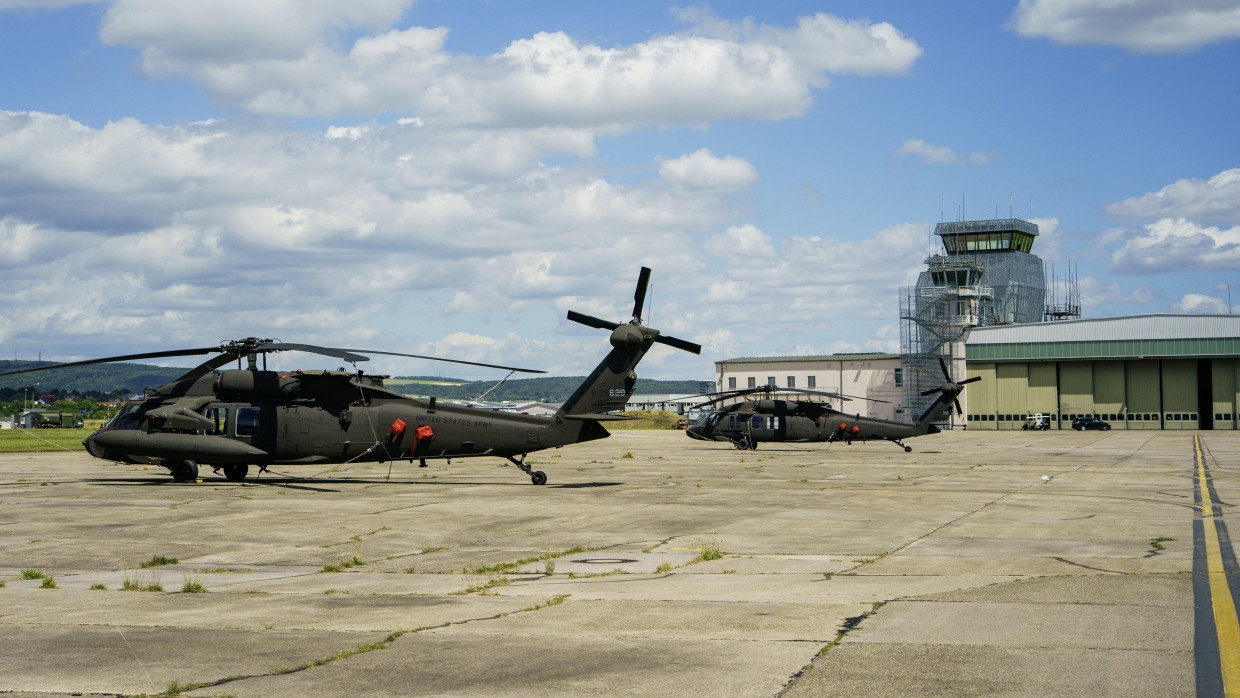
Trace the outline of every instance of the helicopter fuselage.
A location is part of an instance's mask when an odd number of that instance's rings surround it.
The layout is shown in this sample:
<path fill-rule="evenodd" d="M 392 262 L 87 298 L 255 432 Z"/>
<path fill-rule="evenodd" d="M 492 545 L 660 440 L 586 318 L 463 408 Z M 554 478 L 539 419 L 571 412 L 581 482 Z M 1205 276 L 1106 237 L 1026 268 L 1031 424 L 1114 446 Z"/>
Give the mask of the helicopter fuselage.
<path fill-rule="evenodd" d="M 779 400 L 754 400 L 727 406 L 704 415 L 687 428 L 687 436 L 698 439 L 730 442 L 746 449 L 754 448 L 758 442 L 814 442 L 886 440 L 898 443 L 901 439 L 940 431 L 932 424 L 906 423 L 847 414 L 816 403 Z"/>
<path fill-rule="evenodd" d="M 276 372 L 236 369 L 185 380 L 156 389 L 143 399 L 128 402 L 113 419 L 83 442 L 90 454 L 108 460 L 158 462 L 169 467 L 175 476 L 185 474 L 183 460 L 230 470 L 228 466 L 333 463 L 362 461 L 417 460 L 487 456 L 514 458 L 535 451 L 608 436 L 596 422 L 495 411 L 428 399 L 414 399 L 382 387 L 380 377 L 364 377 L 342 372 L 298 372 L 281 375 Z"/>

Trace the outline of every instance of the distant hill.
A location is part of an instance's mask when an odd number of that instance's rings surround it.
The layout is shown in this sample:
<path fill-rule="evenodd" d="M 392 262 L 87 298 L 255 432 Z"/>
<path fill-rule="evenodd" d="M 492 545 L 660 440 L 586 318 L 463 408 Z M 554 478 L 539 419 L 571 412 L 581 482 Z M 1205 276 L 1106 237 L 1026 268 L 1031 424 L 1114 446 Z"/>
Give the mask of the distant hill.
<path fill-rule="evenodd" d="M 45 392 L 59 390 L 70 392 L 98 391 L 105 394 L 120 390 L 130 393 L 141 393 L 145 388 L 167 384 L 185 372 L 186 368 L 171 368 L 129 363 L 117 363 L 65 368 L 57 370 L 0 377 L 0 389 L 12 389 L 17 390 L 38 385 L 39 390 Z M 39 361 L 0 361 L 0 372 L 43 366 L 55 365 L 55 362 Z"/>
<path fill-rule="evenodd" d="M 167 384 L 186 372 L 186 368 L 168 368 L 128 363 L 114 363 L 69 368 L 0 378 L 0 389 L 18 390 L 38 384 L 39 390 L 45 392 L 60 390 L 71 392 L 98 391 L 106 394 L 120 389 L 130 393 L 140 393 L 145 388 Z M 392 377 L 385 382 L 389 388 L 403 394 L 453 400 L 474 399 L 485 393 L 488 401 L 532 401 L 561 402 L 568 398 L 585 377 L 546 377 L 508 380 L 489 392 L 496 381 L 477 381 L 440 377 Z M 697 394 L 699 385 L 697 380 L 666 381 L 639 378 L 635 388 L 636 392 L 650 394 Z M 55 362 L 19 361 L 0 361 L 0 372 L 51 365 Z"/>

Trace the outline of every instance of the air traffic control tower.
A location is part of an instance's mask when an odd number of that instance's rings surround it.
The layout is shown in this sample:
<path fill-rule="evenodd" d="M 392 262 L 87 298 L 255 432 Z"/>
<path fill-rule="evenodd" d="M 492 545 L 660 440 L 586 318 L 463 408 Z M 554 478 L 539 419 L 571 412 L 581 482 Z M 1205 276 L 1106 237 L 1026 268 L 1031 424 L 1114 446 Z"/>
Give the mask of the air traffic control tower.
<path fill-rule="evenodd" d="M 939 360 L 943 358 L 954 381 L 965 379 L 964 335 L 971 327 L 1042 321 L 1046 307 L 1046 278 L 1042 260 L 1030 251 L 1039 232 L 1038 225 L 1018 218 L 937 223 L 934 233 L 941 239 L 941 251 L 926 258 L 927 269 L 920 273 L 915 287 L 902 287 L 900 300 L 904 403 L 915 421 L 937 396 L 921 396 L 922 391 L 938 387 L 945 381 Z M 964 425 L 964 416 L 952 415 L 951 426 Z"/>

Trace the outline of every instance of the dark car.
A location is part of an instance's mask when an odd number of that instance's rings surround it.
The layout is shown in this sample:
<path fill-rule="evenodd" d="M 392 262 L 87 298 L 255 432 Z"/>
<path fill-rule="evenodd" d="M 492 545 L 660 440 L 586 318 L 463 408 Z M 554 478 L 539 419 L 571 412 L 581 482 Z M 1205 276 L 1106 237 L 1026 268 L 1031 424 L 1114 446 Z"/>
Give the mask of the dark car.
<path fill-rule="evenodd" d="M 1072 428 L 1079 431 L 1092 430 L 1099 430 L 1106 431 L 1112 429 L 1109 423 L 1089 417 L 1080 417 L 1073 420 L 1072 424 Z"/>

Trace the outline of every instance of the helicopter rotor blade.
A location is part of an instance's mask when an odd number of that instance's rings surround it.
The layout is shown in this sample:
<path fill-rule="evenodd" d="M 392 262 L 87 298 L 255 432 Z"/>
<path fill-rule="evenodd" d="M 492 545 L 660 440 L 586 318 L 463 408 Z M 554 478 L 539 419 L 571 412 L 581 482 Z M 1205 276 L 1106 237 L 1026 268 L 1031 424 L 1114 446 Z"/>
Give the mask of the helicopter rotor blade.
<path fill-rule="evenodd" d="M 0 373 L 0 376 L 11 375 L 68 367 L 83 366 L 105 363 L 128 361 L 179 356 L 187 356 L 201 354 L 212 353 L 220 351 L 219 347 L 159 351 L 117 356 L 79 361 L 53 364 L 32 368 L 28 368 Z"/>
<path fill-rule="evenodd" d="M 358 354 L 350 353 L 357 350 L 350 350 L 305 344 L 274 342 L 268 342 L 255 347 L 254 352 L 301 351 L 342 359 L 351 363 L 362 361 L 369 361 L 368 357 Z"/>
<path fill-rule="evenodd" d="M 692 353 L 700 355 L 702 349 L 700 345 L 674 337 L 662 335 L 655 336 L 655 341 L 666 345 Z"/>
<path fill-rule="evenodd" d="M 345 349 L 339 351 L 405 357 L 438 361 L 455 363 L 483 367 L 500 369 L 528 373 L 546 373 L 542 370 L 522 368 L 486 363 L 444 358 L 426 355 L 421 355 L 363 349 Z"/>
<path fill-rule="evenodd" d="M 614 330 L 620 325 L 617 323 L 603 320 L 598 318 L 569 310 L 567 314 L 567 319 L 581 324 L 600 329 Z"/>
<path fill-rule="evenodd" d="M 943 357 L 939 357 L 938 360 L 945 379 L 945 380 L 949 382 L 953 382 L 952 378 L 949 372 L 945 361 Z"/>
<path fill-rule="evenodd" d="M 982 376 L 974 376 L 976 377 L 969 378 L 961 381 L 957 381 L 957 385 L 963 385 L 981 380 Z"/>
<path fill-rule="evenodd" d="M 954 398 L 953 400 L 956 412 L 959 415 L 963 415 L 963 411 L 960 403 L 958 399 Z"/>
<path fill-rule="evenodd" d="M 643 266 L 640 270 L 638 281 L 634 296 L 634 307 L 632 317 L 640 321 L 651 273 L 651 269 L 647 267 Z"/>

